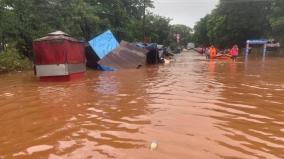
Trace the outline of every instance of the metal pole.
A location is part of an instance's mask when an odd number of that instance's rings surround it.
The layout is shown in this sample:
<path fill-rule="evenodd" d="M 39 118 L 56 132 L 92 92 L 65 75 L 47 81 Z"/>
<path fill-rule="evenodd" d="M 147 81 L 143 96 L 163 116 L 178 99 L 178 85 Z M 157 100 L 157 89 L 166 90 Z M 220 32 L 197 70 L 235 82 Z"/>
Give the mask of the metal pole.
<path fill-rule="evenodd" d="M 266 56 L 267 46 L 267 44 L 264 44 L 263 52 L 263 56 Z"/>
<path fill-rule="evenodd" d="M 245 56 L 248 56 L 249 50 L 249 45 L 250 47 L 249 42 L 248 40 L 246 46 Z"/>
<path fill-rule="evenodd" d="M 267 44 L 264 44 L 263 53 L 263 63 L 265 61 L 267 48 Z"/>
<path fill-rule="evenodd" d="M 247 40 L 245 52 L 245 73 L 247 71 L 248 67 L 248 56 L 250 49 L 249 51 L 250 45 L 250 44 L 249 40 Z"/>
<path fill-rule="evenodd" d="M 143 14 L 143 41 L 145 42 L 146 31 L 145 27 L 146 15 L 146 0 L 144 0 L 143 3 L 143 11 L 144 9 Z"/>

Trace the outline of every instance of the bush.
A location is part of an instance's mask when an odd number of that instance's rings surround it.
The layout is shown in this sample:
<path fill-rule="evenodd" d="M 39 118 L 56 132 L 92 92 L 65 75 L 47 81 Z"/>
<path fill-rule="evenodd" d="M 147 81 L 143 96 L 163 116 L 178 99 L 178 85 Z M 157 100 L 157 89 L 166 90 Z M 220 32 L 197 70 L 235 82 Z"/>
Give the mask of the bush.
<path fill-rule="evenodd" d="M 0 73 L 7 72 L 17 71 L 21 71 L 25 70 L 32 69 L 32 62 L 26 57 L 20 54 L 18 50 L 12 47 L 13 48 L 6 48 L 8 49 L 1 53 L 0 54 Z"/>

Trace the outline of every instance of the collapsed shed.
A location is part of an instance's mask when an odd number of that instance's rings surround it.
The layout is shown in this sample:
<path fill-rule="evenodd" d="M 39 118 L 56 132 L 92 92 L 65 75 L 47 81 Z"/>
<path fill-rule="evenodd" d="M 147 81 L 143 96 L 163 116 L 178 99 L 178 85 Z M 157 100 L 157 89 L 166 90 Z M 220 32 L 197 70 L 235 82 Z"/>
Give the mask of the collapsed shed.
<path fill-rule="evenodd" d="M 110 67 L 99 65 L 99 61 L 106 57 L 109 54 L 115 49 L 119 47 L 119 44 L 114 36 L 110 30 L 107 31 L 99 35 L 88 42 L 89 45 L 86 50 L 87 64 L 88 66 L 104 71 L 113 71 L 114 69 Z"/>
<path fill-rule="evenodd" d="M 157 64 L 163 62 L 163 53 L 162 46 L 155 44 L 134 43 L 130 43 L 123 41 L 119 44 L 114 36 L 110 30 L 109 30 L 89 41 L 89 46 L 86 50 L 87 63 L 90 67 L 105 71 L 113 71 L 117 69 L 122 69 L 129 68 L 127 69 L 135 68 L 139 68 L 147 64 Z"/>
<path fill-rule="evenodd" d="M 109 54 L 101 60 L 98 63 L 103 66 L 107 66 L 111 67 L 115 69 L 124 69 L 139 68 L 146 65 L 146 56 L 148 51 L 145 49 L 136 47 L 134 44 L 129 43 L 125 41 L 120 42 L 120 46 L 114 50 Z"/>
<path fill-rule="evenodd" d="M 57 32 L 50 33 L 45 37 L 34 40 L 33 45 L 33 49 L 35 60 L 34 58 L 35 70 L 35 75 L 41 79 L 39 80 L 46 81 L 51 81 L 70 80 L 82 76 L 86 70 L 86 60 L 84 52 L 84 44 L 81 42 L 73 38 L 69 35 L 61 31 L 55 31 Z"/>
<path fill-rule="evenodd" d="M 143 48 L 147 50 L 147 59 L 146 57 L 147 64 L 157 64 L 162 63 L 163 54 L 159 52 L 159 45 L 155 43 L 137 43 L 136 46 L 140 48 Z"/>

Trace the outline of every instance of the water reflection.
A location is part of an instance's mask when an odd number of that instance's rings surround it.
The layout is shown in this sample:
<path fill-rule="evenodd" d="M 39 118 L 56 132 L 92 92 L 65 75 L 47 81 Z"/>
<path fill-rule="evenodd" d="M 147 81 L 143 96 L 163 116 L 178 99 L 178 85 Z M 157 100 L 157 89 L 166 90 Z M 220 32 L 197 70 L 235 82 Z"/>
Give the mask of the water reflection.
<path fill-rule="evenodd" d="M 118 88 L 119 84 L 117 80 L 115 78 L 117 77 L 109 75 L 109 73 L 102 72 L 99 76 L 96 84 L 97 86 L 95 88 L 98 93 L 105 94 L 105 95 L 110 94 L 114 95 L 118 94 Z"/>
<path fill-rule="evenodd" d="M 215 73 L 216 65 L 216 61 L 214 60 L 209 60 L 208 64 L 209 62 L 208 67 L 208 71 L 211 73 Z"/>
<path fill-rule="evenodd" d="M 248 158 L 254 157 L 263 158 L 283 158 L 284 156 L 282 151 L 284 146 L 284 136 L 281 130 L 284 124 L 275 121 L 282 121 L 282 107 L 284 98 L 279 96 L 279 93 L 283 95 L 283 92 L 276 92 L 272 85 L 268 86 L 267 83 L 273 84 L 277 81 L 275 76 L 277 73 L 271 61 L 252 60 L 247 65 L 245 76 L 239 77 L 234 80 L 229 81 L 229 78 L 219 78 L 218 80 L 224 84 L 222 95 L 225 98 L 218 103 L 220 107 L 218 111 L 227 115 L 225 116 L 216 116 L 215 118 L 224 122 L 216 125 L 217 127 L 226 132 L 224 136 L 231 142 L 217 141 L 222 145 L 239 152 Z M 241 64 L 236 64 L 233 67 L 243 68 Z M 239 68 L 238 73 L 243 72 Z M 228 158 L 228 156 L 223 156 L 223 158 Z M 231 68 L 229 73 L 232 73 Z"/>

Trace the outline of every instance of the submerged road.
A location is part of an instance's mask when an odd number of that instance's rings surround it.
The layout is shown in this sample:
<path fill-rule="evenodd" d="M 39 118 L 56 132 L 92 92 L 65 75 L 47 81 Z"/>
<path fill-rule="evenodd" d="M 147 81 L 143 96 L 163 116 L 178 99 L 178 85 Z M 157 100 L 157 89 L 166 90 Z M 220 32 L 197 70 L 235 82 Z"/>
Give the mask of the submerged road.
<path fill-rule="evenodd" d="M 106 72 L 88 71 L 85 79 L 64 83 L 41 83 L 29 72 L 5 75 L 0 75 L 0 159 L 12 158 L 21 159 L 40 158 L 59 159 L 63 158 L 86 159 L 106 159 L 110 158 L 125 159 L 228 159 L 236 158 L 241 159 L 256 159 L 260 158 L 279 159 L 284 158 L 284 58 L 267 57 L 266 59 L 251 57 L 245 62 L 241 59 L 236 63 L 229 61 L 208 61 L 202 56 L 194 52 L 185 52 L 176 56 L 176 61 L 168 65 L 152 66 L 138 70 L 123 70 L 115 72 Z M 154 141 L 158 144 L 158 148 L 152 152 L 149 148 L 150 143 Z"/>

